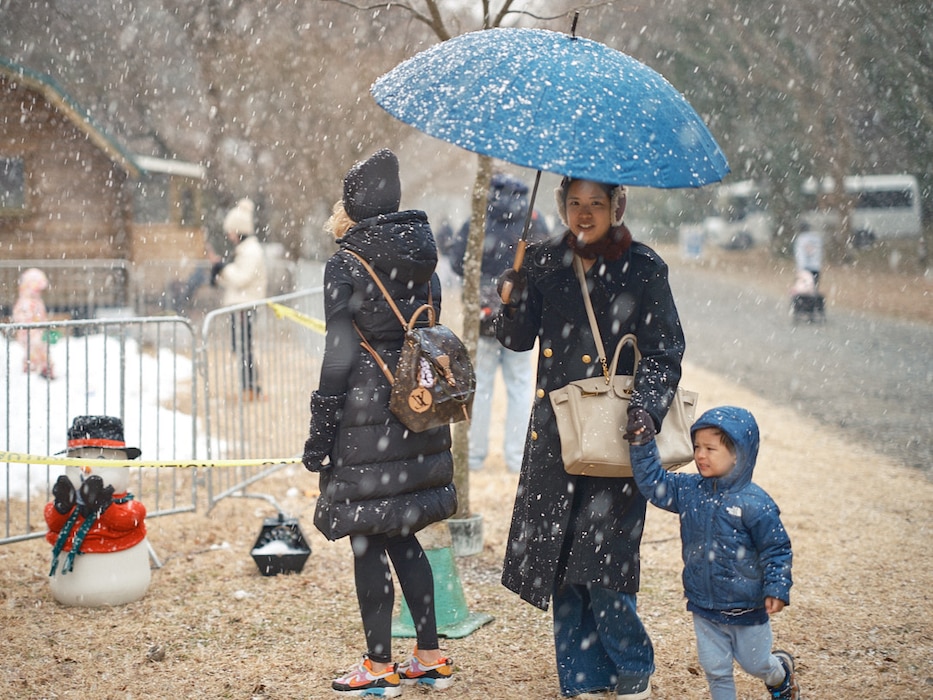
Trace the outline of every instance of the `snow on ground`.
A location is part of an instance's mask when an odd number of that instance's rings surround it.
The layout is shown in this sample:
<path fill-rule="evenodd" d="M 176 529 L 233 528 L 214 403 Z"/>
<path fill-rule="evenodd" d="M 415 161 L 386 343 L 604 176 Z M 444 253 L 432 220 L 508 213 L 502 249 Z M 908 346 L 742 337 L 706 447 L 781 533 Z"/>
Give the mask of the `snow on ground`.
<path fill-rule="evenodd" d="M 23 349 L 19 343 L 0 341 L 0 449 L 12 452 L 51 455 L 65 449 L 68 429 L 76 415 L 121 415 L 121 364 L 125 369 L 122 375 L 125 379 L 123 418 L 126 444 L 141 448 L 143 460 L 192 459 L 192 435 L 194 429 L 190 415 L 169 409 L 176 391 L 187 393 L 187 386 L 193 378 L 193 364 L 188 358 L 160 348 L 157 353 L 141 352 L 134 339 L 126 339 L 122 352 L 117 338 L 103 334 L 61 340 L 50 348 L 57 379 L 51 382 L 22 371 Z M 0 497 L 25 497 L 27 490 L 44 489 L 50 473 L 53 480 L 64 471 L 62 467 L 12 463 L 0 465 Z M 204 441 L 200 439 L 197 445 L 198 455 L 206 454 Z"/>

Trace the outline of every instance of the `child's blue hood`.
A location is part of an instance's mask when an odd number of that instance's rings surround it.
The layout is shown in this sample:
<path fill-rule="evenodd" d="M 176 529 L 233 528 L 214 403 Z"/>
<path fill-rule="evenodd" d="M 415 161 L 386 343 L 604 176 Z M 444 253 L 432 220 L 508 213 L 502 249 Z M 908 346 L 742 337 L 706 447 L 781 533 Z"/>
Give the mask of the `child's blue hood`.
<path fill-rule="evenodd" d="M 733 490 L 741 488 L 751 482 L 760 442 L 758 426 L 752 414 L 745 409 L 731 406 L 722 406 L 704 412 L 691 428 L 691 437 L 694 438 L 696 431 L 702 428 L 718 428 L 730 437 L 736 448 L 736 466 L 728 475 L 719 478 L 720 488 Z"/>

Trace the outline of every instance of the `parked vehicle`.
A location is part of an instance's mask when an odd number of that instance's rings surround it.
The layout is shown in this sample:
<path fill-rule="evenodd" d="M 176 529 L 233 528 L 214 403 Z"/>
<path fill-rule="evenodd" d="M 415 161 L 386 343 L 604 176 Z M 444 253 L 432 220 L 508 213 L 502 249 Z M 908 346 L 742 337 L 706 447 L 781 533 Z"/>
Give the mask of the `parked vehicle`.
<path fill-rule="evenodd" d="M 740 250 L 770 243 L 774 230 L 774 222 L 765 205 L 768 194 L 764 186 L 752 180 L 744 180 L 733 183 L 719 185 L 715 190 L 713 202 L 713 213 L 704 220 L 703 227 L 705 239 L 708 243 L 728 249 Z"/>
<path fill-rule="evenodd" d="M 850 239 L 855 247 L 869 246 L 878 240 L 919 237 L 922 231 L 922 220 L 919 187 L 916 177 L 906 174 L 848 176 L 843 179 L 844 192 L 853 199 L 849 222 Z M 821 180 L 810 178 L 805 181 L 802 189 L 805 199 L 803 218 L 816 228 L 826 230 L 839 224 L 839 214 L 826 208 L 820 200 L 835 189 L 834 178 L 828 177 Z"/>

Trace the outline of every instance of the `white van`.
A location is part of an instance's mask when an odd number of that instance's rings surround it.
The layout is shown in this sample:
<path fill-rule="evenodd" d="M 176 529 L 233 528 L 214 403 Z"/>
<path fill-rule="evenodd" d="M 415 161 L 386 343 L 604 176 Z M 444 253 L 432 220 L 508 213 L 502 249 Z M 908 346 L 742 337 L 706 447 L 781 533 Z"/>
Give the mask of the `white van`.
<path fill-rule="evenodd" d="M 922 232 L 922 217 L 918 182 L 914 176 L 906 174 L 847 176 L 843 181 L 845 192 L 853 198 L 853 207 L 850 213 L 850 228 L 853 244 L 857 246 L 869 245 L 877 240 L 918 237 Z M 825 194 L 833 191 L 835 184 L 831 176 L 819 181 L 815 178 L 810 178 L 804 182 L 802 189 L 806 201 L 803 218 L 816 227 L 826 229 L 827 225 L 838 225 L 838 215 L 819 208 L 818 191 Z"/>
<path fill-rule="evenodd" d="M 761 184 L 751 180 L 744 180 L 717 186 L 713 198 L 713 213 L 703 221 L 704 238 L 708 243 L 729 249 L 745 249 L 756 246 L 769 244 L 774 233 L 774 223 L 765 205 L 767 192 Z"/>

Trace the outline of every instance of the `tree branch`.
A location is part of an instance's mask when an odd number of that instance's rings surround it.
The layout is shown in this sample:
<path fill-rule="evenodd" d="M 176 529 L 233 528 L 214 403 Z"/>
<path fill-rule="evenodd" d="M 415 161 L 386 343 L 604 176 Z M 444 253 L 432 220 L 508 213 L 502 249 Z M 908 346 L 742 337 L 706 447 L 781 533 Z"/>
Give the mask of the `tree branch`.
<path fill-rule="evenodd" d="M 449 39 L 450 35 L 443 23 L 440 13 L 434 0 L 428 0 L 428 5 L 430 12 L 430 16 L 423 14 L 409 4 L 401 2 L 382 2 L 370 5 L 361 5 L 349 0 L 322 0 L 326 2 L 331 2 L 351 8 L 358 11 L 387 10 L 398 9 L 407 11 L 413 18 L 431 28 L 441 41 Z"/>
<path fill-rule="evenodd" d="M 423 13 L 408 3 L 387 1 L 373 4 L 359 4 L 350 0 L 322 0 L 346 6 L 358 11 L 388 10 L 397 9 L 406 11 L 416 20 L 430 27 L 440 41 L 446 41 L 452 37 L 446 27 L 436 0 L 426 0 L 428 14 Z M 552 21 L 564 18 L 576 11 L 594 8 L 611 4 L 610 0 L 592 0 L 556 15 L 540 15 L 530 11 L 511 9 L 514 0 L 506 0 L 494 18 L 489 19 L 490 11 L 490 0 L 482 0 L 484 29 L 499 27 L 508 15 L 515 15 L 526 16 L 541 21 Z"/>
<path fill-rule="evenodd" d="M 506 15 L 521 15 L 542 21 L 552 21 L 564 18 L 577 11 L 589 9 L 612 4 L 611 0 L 591 1 L 578 6 L 573 7 L 557 15 L 549 16 L 536 14 L 526 10 L 513 10 L 509 9 L 513 0 L 507 0 L 503 7 L 497 15 L 494 26 L 500 26 Z"/>

